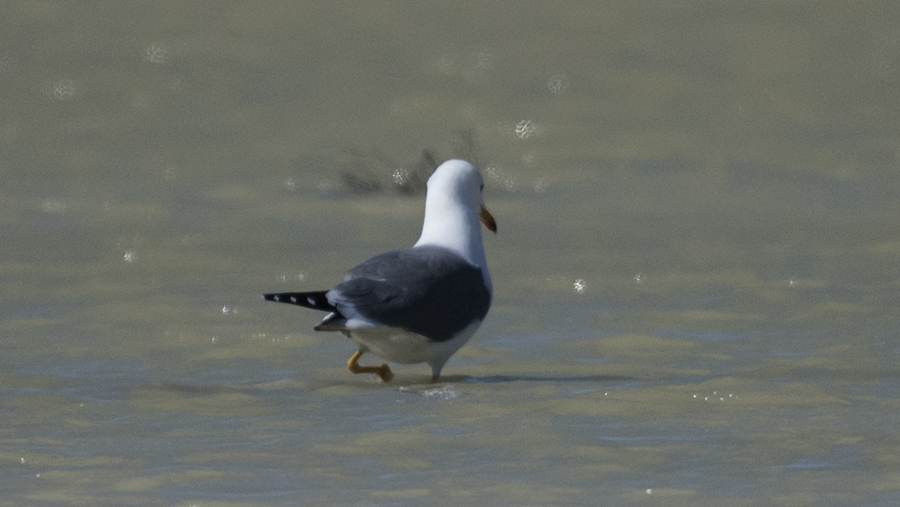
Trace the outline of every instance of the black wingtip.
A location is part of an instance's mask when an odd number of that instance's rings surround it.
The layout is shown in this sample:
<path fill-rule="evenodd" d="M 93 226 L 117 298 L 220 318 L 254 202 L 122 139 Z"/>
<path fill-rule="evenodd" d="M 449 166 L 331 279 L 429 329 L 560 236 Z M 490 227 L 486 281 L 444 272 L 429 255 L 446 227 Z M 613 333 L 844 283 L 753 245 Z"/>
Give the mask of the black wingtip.
<path fill-rule="evenodd" d="M 267 301 L 278 302 L 292 304 L 297 304 L 296 297 L 291 297 L 296 293 L 268 293 L 262 295 L 263 299 Z"/>
<path fill-rule="evenodd" d="M 262 294 L 263 300 L 291 304 L 307 308 L 323 311 L 334 311 L 335 307 L 328 302 L 326 295 L 328 291 L 316 291 L 312 292 L 274 293 Z"/>

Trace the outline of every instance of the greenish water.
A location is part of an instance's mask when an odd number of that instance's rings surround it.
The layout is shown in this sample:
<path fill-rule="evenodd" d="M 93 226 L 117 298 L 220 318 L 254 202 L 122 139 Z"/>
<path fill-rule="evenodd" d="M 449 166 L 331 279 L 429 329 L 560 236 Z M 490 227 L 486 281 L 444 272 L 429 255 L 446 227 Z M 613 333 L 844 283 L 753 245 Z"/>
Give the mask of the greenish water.
<path fill-rule="evenodd" d="M 46 2 L 10 1 L 0 7 L 0 379 L 0 505 L 900 505 L 900 344 L 896 314 L 900 276 L 900 33 L 900 9 L 891 2 L 499 2 L 246 2 Z M 390 384 L 346 372 L 351 343 L 312 331 L 317 314 L 261 301 L 262 292 L 329 288 L 348 268 L 372 255 L 413 244 L 421 227 L 422 197 L 395 191 L 392 173 L 420 162 L 426 149 L 434 158 L 474 157 L 487 180 L 486 201 L 500 228 L 484 240 L 495 287 L 494 307 L 479 332 L 444 368 L 444 382 L 429 385 L 426 365 L 397 365 Z"/>

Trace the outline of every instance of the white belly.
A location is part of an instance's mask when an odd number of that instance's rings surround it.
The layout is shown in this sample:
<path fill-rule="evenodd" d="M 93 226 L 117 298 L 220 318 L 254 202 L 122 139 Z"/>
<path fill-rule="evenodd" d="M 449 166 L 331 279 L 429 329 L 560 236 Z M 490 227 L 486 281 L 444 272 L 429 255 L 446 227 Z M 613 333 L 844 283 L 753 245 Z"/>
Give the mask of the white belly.
<path fill-rule="evenodd" d="M 432 368 L 433 374 L 438 375 L 441 369 L 448 359 L 470 339 L 480 325 L 481 321 L 475 321 L 465 329 L 449 340 L 442 342 L 433 342 L 418 334 L 394 328 L 368 328 L 347 330 L 343 331 L 363 352 L 370 353 L 389 362 L 404 364 L 428 363 Z"/>

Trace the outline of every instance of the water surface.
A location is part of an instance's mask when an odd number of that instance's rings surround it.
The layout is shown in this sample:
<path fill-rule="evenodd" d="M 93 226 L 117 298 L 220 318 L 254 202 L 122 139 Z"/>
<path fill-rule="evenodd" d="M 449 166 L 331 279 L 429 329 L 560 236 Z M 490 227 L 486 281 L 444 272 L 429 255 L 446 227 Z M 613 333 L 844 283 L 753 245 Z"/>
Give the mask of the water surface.
<path fill-rule="evenodd" d="M 8 505 L 900 505 L 897 294 L 900 277 L 900 181 L 898 177 L 900 52 L 894 3 L 732 2 L 393 3 L 65 2 L 11 1 L 0 10 L 0 179 L 0 338 L 0 482 Z M 426 365 L 397 366 L 391 384 L 345 371 L 353 346 L 340 337 L 312 332 L 317 314 L 261 301 L 261 292 L 327 289 L 350 267 L 376 253 L 413 244 L 420 230 L 423 196 L 398 191 L 394 176 L 454 155 L 475 160 L 487 179 L 486 200 L 500 227 L 484 239 L 495 288 L 494 307 L 475 338 L 446 364 L 443 382 L 430 385 Z"/>

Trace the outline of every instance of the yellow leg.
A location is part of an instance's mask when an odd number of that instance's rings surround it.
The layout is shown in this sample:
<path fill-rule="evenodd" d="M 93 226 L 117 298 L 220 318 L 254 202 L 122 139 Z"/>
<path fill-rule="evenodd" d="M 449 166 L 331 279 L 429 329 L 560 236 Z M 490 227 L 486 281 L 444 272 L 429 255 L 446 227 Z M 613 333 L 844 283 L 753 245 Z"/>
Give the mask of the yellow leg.
<path fill-rule="evenodd" d="M 347 366 L 350 371 L 355 374 L 364 373 L 374 373 L 385 382 L 388 382 L 392 379 L 393 375 L 388 365 L 383 363 L 379 366 L 360 366 L 358 363 L 359 358 L 363 355 L 363 351 L 359 350 L 348 360 Z"/>

